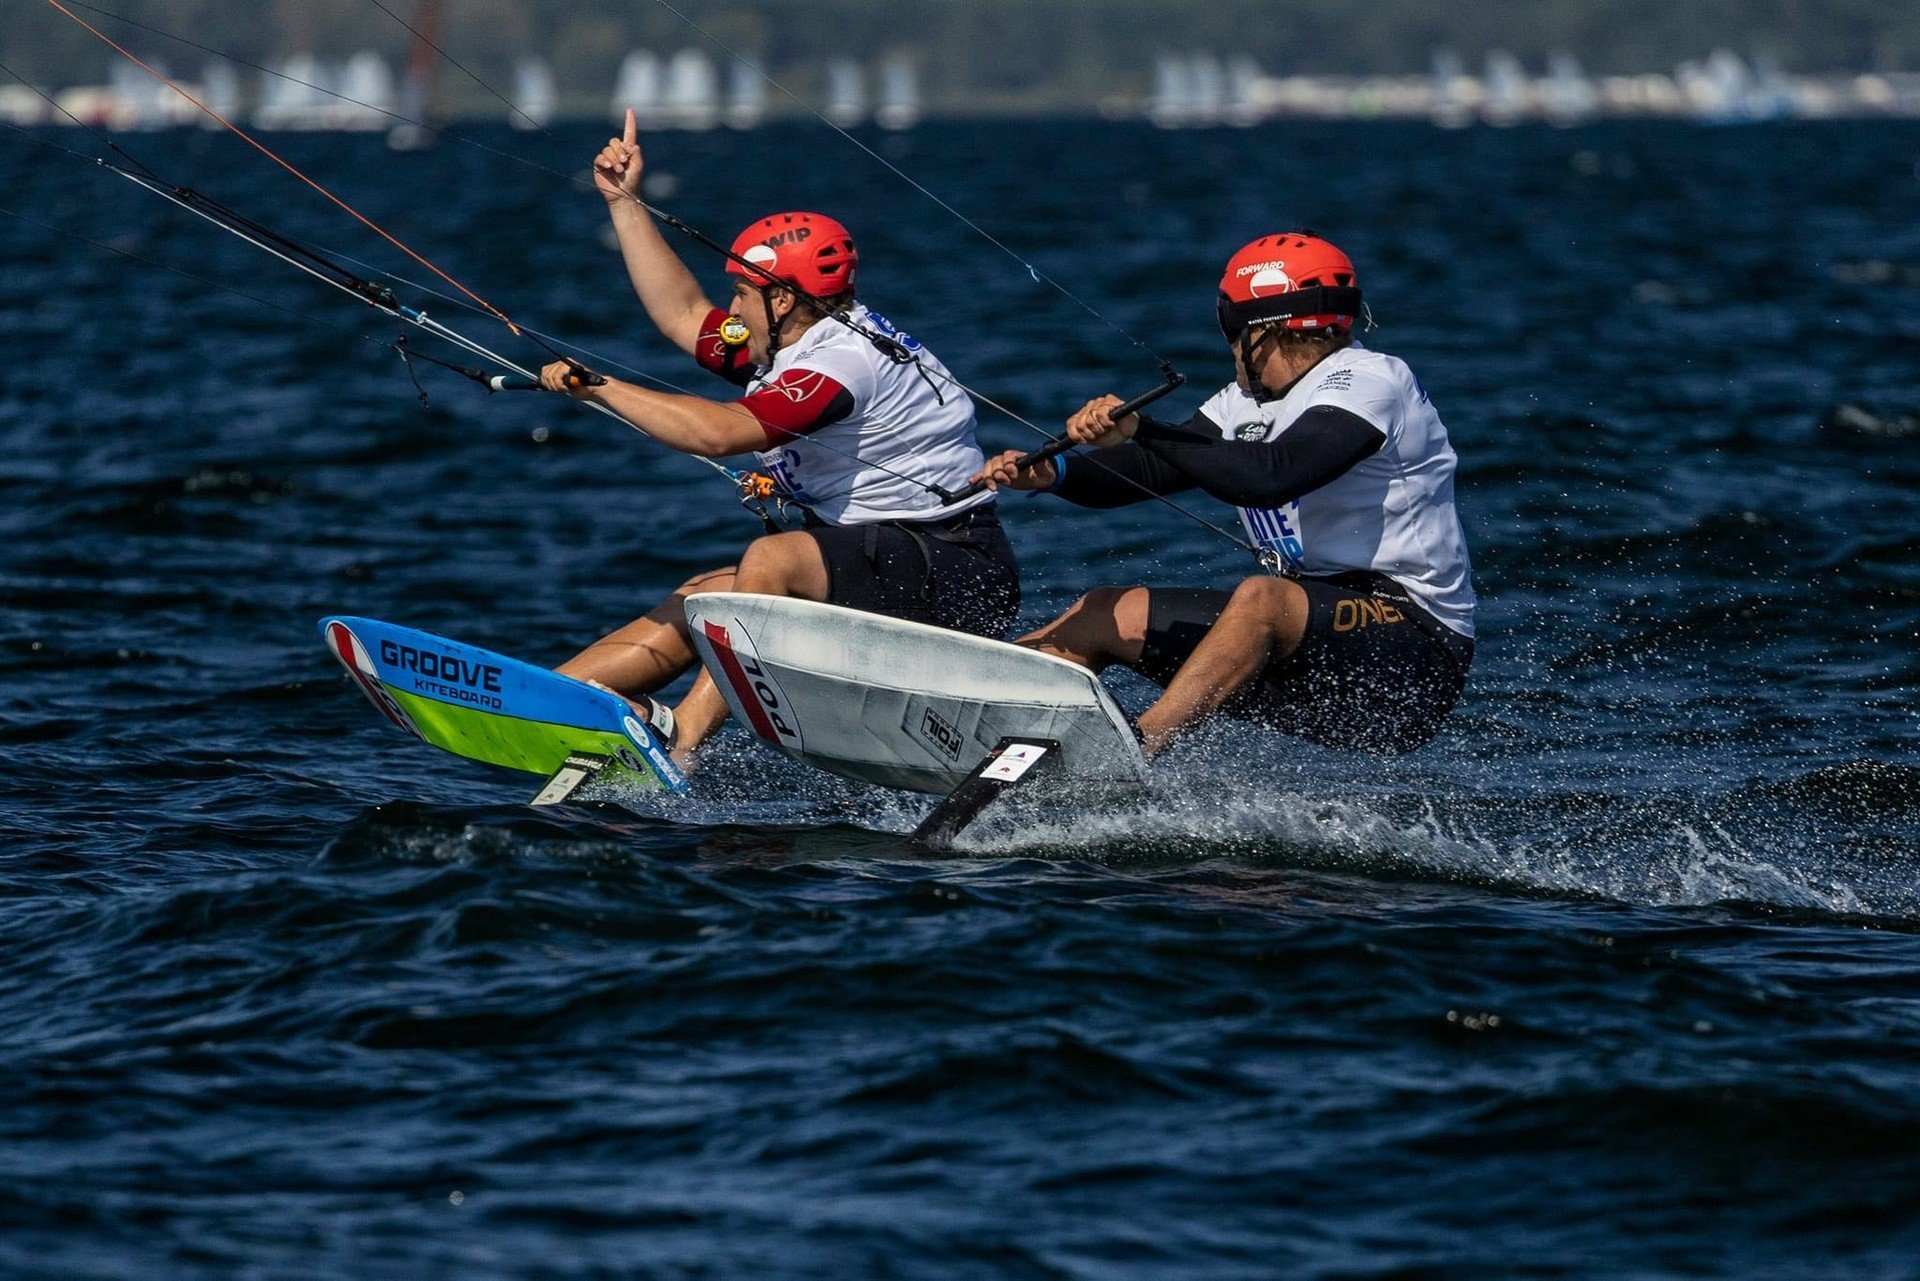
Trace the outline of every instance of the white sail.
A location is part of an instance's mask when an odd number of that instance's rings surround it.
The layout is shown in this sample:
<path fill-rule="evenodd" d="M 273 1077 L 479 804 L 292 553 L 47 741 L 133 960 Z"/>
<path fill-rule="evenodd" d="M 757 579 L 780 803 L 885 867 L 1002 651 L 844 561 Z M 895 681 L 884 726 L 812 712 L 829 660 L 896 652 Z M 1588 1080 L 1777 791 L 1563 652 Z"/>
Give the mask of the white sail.
<path fill-rule="evenodd" d="M 201 99 L 211 111 L 228 120 L 239 120 L 242 106 L 242 94 L 240 78 L 234 64 L 222 58 L 216 58 L 205 67 L 201 83 Z M 225 126 L 203 113 L 198 116 L 202 128 L 219 129 Z"/>
<path fill-rule="evenodd" d="M 1570 54 L 1557 53 L 1549 56 L 1547 77 L 1542 85 L 1544 110 L 1550 122 L 1559 127 L 1572 127 L 1588 122 L 1597 114 L 1599 103 L 1598 93 Z"/>
<path fill-rule="evenodd" d="M 161 87 L 149 73 L 129 61 L 116 61 L 109 67 L 107 126 L 115 131 L 138 131 L 159 128 L 167 122 L 155 89 Z"/>
<path fill-rule="evenodd" d="M 1156 126 L 1169 129 L 1183 127 L 1189 123 L 1192 115 L 1192 92 L 1189 65 L 1184 59 L 1171 55 L 1162 55 L 1156 60 L 1153 93 L 1148 112 L 1149 118 Z"/>
<path fill-rule="evenodd" d="M 661 124 L 662 79 L 659 59 L 653 54 L 643 50 L 629 53 L 621 64 L 610 108 L 610 116 L 617 123 L 623 120 L 626 110 L 633 109 L 642 128 L 657 127 Z"/>
<path fill-rule="evenodd" d="M 917 69 L 908 58 L 896 56 L 887 59 L 881 66 L 879 82 L 879 101 L 875 118 L 882 128 L 890 130 L 907 130 L 919 122 L 921 114 Z"/>
<path fill-rule="evenodd" d="M 757 67 L 745 59 L 735 59 L 729 68 L 729 87 L 725 117 L 728 127 L 743 130 L 756 128 L 764 118 L 766 98 L 766 81 Z"/>
<path fill-rule="evenodd" d="M 510 117 L 513 127 L 522 130 L 542 129 L 555 118 L 558 98 L 556 82 L 550 67 L 542 59 L 526 58 L 518 62 L 515 69 L 514 112 Z"/>
<path fill-rule="evenodd" d="M 1432 93 L 1431 116 L 1435 124 L 1442 128 L 1452 129 L 1465 127 L 1472 122 L 1474 110 L 1480 99 L 1480 84 L 1466 73 L 1461 59 L 1449 49 L 1436 49 L 1432 56 Z"/>
<path fill-rule="evenodd" d="M 829 121 L 842 128 L 852 127 L 864 121 L 867 115 L 866 92 L 863 73 L 858 64 L 849 59 L 841 58 L 831 63 L 828 70 L 829 86 L 825 113 Z"/>
<path fill-rule="evenodd" d="M 340 70 L 337 83 L 342 99 L 334 102 L 328 113 L 336 127 L 355 130 L 377 130 L 389 126 L 395 107 L 395 79 L 391 68 L 383 58 L 372 52 L 362 51 L 349 58 Z"/>
<path fill-rule="evenodd" d="M 1189 110 L 1189 124 L 1196 126 L 1218 125 L 1222 117 L 1225 95 L 1225 81 L 1219 59 L 1211 54 L 1197 53 L 1188 58 Z"/>
<path fill-rule="evenodd" d="M 255 120 L 264 129 L 309 130 L 324 127 L 326 104 L 334 100 L 324 91 L 332 87 L 332 80 L 320 62 L 310 54 L 302 52 L 290 56 L 281 63 L 276 74 L 264 75 Z"/>
<path fill-rule="evenodd" d="M 699 50 L 685 49 L 674 55 L 667 67 L 662 105 L 668 123 L 681 129 L 704 130 L 713 128 L 718 121 L 720 107 L 716 72 L 710 59 Z"/>
<path fill-rule="evenodd" d="M 0 85 L 0 121 L 21 126 L 30 126 L 40 124 L 48 120 L 50 111 L 46 101 L 32 88 L 24 84 Z"/>
<path fill-rule="evenodd" d="M 1505 51 L 1496 50 L 1488 54 L 1486 61 L 1485 95 L 1481 111 L 1486 122 L 1497 127 L 1508 127 L 1516 124 L 1527 114 L 1529 90 L 1525 73 L 1517 59 Z"/>
<path fill-rule="evenodd" d="M 1227 122 L 1238 127 L 1249 127 L 1259 123 L 1264 118 L 1266 111 L 1264 96 L 1265 78 L 1258 65 L 1249 57 L 1242 55 L 1229 59 L 1226 70 L 1227 82 L 1225 117 Z"/>

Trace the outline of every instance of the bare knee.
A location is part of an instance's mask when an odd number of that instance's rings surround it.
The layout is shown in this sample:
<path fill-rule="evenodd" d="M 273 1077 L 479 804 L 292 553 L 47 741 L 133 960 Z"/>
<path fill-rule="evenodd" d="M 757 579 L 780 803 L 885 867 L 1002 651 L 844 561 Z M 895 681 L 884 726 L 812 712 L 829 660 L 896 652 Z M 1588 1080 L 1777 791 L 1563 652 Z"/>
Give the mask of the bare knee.
<path fill-rule="evenodd" d="M 1246 578 L 1236 586 L 1231 596 L 1230 605 L 1240 608 L 1276 612 L 1288 605 L 1294 597 L 1304 597 L 1304 592 L 1294 583 L 1288 580 L 1265 575 Z"/>
<path fill-rule="evenodd" d="M 1288 649 L 1297 644 L 1304 631 L 1308 605 L 1306 594 L 1298 584 L 1286 579 L 1263 575 L 1244 579 L 1235 589 L 1221 617 L 1232 614 L 1251 624 L 1257 625 Z"/>
<path fill-rule="evenodd" d="M 1087 592 L 1055 621 L 1019 642 L 1098 669 L 1113 661 L 1130 662 L 1137 660 L 1145 635 L 1148 593 L 1145 588 L 1107 587 Z"/>
<path fill-rule="evenodd" d="M 738 580 L 758 586 L 770 582 L 784 579 L 791 556 L 787 540 L 792 534 L 766 535 L 753 541 L 742 555 L 736 576 Z"/>
<path fill-rule="evenodd" d="M 1069 613 L 1082 615 L 1088 623 L 1097 627 L 1109 640 L 1116 657 L 1137 657 L 1137 648 L 1144 641 L 1150 594 L 1147 589 L 1139 587 L 1104 587 L 1088 592 L 1077 601 Z M 1135 652 L 1131 655 L 1124 655 L 1119 652 L 1130 648 Z"/>
<path fill-rule="evenodd" d="M 826 597 L 826 572 L 818 541 L 803 530 L 762 536 L 747 547 L 735 575 L 734 590 L 765 594 L 800 596 L 818 600 Z"/>
<path fill-rule="evenodd" d="M 672 628 L 684 638 L 688 636 L 685 608 L 687 598 L 698 593 L 732 590 L 737 573 L 737 567 L 729 566 L 693 575 L 645 616 L 645 620 Z"/>
<path fill-rule="evenodd" d="M 735 565 L 696 574 L 686 581 L 672 594 L 677 597 L 684 597 L 704 592 L 731 590 L 738 570 Z"/>

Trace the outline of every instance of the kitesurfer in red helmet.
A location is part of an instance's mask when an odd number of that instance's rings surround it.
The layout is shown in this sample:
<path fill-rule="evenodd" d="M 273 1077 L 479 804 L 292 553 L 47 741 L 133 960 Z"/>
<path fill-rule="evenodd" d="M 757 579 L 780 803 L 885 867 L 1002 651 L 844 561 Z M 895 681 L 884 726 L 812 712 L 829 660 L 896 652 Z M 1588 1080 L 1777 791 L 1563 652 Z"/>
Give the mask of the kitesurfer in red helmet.
<path fill-rule="evenodd" d="M 589 386 L 570 362 L 551 363 L 541 373 L 545 388 L 606 405 L 650 437 L 682 452 L 711 458 L 754 453 L 770 494 L 805 518 L 806 528 L 768 534 L 749 543 L 737 563 L 694 575 L 649 613 L 602 639 L 558 669 L 626 695 L 667 742 L 682 767 L 727 714 L 726 702 L 705 673 L 671 712 L 648 697 L 696 664 L 683 601 L 696 592 L 730 590 L 825 601 L 979 634 L 998 635 L 1010 626 L 1020 601 L 1018 569 L 990 495 L 948 506 L 942 493 L 962 488 L 982 465 L 972 401 L 932 352 L 855 297 L 860 255 L 848 230 L 833 218 L 810 212 L 781 213 L 755 220 L 733 241 L 726 265 L 733 291 L 725 308 L 714 305 L 638 199 L 644 163 L 631 110 L 622 137 L 611 138 L 593 163 L 596 187 L 607 202 L 628 275 L 650 319 L 669 341 L 744 393 L 726 400 L 665 393 L 612 378 Z"/>
<path fill-rule="evenodd" d="M 1197 489 L 1235 507 L 1268 572 L 1243 578 L 1232 590 L 1134 586 L 1100 588 L 1081 597 L 1063 616 L 1019 642 L 1098 669 L 1120 662 L 1152 680 L 1165 691 L 1137 722 L 1148 753 L 1162 751 L 1185 729 L 1216 711 L 1263 723 L 1325 746 L 1383 753 L 1410 751 L 1431 739 L 1461 693 L 1473 655 L 1475 599 L 1466 544 L 1454 502 L 1455 455 L 1437 412 L 1405 361 L 1365 348 L 1352 334 L 1363 308 L 1355 266 L 1339 248 L 1311 233 L 1291 232 L 1253 240 L 1229 259 L 1216 296 L 1217 321 L 1234 363 L 1235 379 L 1178 427 L 1136 415 L 1113 420 L 1114 396 L 1092 400 L 1067 422 L 1070 437 L 1099 450 L 1020 471 L 1012 451 L 993 460 L 981 475 L 1009 488 L 1049 491 L 1084 507 L 1106 508 Z"/>

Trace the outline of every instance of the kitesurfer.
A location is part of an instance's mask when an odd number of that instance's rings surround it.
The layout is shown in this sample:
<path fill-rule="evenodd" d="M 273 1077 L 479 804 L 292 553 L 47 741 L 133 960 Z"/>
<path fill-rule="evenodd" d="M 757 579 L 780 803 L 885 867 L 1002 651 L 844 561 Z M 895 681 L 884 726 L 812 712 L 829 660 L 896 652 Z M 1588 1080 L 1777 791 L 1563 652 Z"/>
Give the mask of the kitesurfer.
<path fill-rule="evenodd" d="M 606 200 L 630 279 L 650 318 L 667 339 L 745 393 L 727 401 L 657 392 L 615 379 L 585 386 L 577 367 L 560 360 L 541 371 L 545 388 L 602 403 L 647 435 L 682 452 L 709 457 L 756 453 L 777 497 L 803 512 L 806 528 L 758 537 L 733 564 L 693 576 L 650 613 L 605 637 L 559 668 L 562 673 L 603 685 L 630 698 L 650 717 L 682 765 L 728 714 L 725 702 L 705 673 L 671 712 L 646 698 L 695 664 L 684 601 L 697 592 L 730 590 L 819 600 L 980 634 L 999 635 L 1011 624 L 1019 602 L 1018 569 L 989 494 L 943 508 L 939 488 L 958 489 L 983 465 L 972 401 L 929 350 L 854 298 L 859 253 L 843 225 L 819 213 L 785 213 L 759 219 L 738 235 L 727 267 L 734 288 L 726 309 L 713 304 L 637 198 L 645 165 L 630 110 L 622 137 L 611 138 L 593 163 L 596 187 Z"/>
<path fill-rule="evenodd" d="M 1164 749 L 1185 729 L 1215 711 L 1257 721 L 1329 747 L 1391 753 L 1417 749 L 1433 736 L 1461 693 L 1473 657 L 1475 600 L 1466 545 L 1454 501 L 1455 452 L 1426 392 L 1403 360 L 1367 349 L 1352 336 L 1363 306 L 1352 262 L 1334 245 L 1309 233 L 1284 233 L 1250 242 L 1229 260 L 1217 296 L 1217 317 L 1237 377 L 1178 427 L 1135 415 L 1112 420 L 1113 395 L 1088 402 L 1068 423 L 1068 435 L 1100 452 L 1019 470 L 1012 451 L 991 461 L 981 476 L 1009 488 L 1048 491 L 1084 507 L 1109 508 L 1196 488 L 1239 508 L 1247 533 L 1274 572 L 1247 578 L 1231 591 L 1133 586 L 1090 591 L 1059 618 L 1019 642 L 1098 669 L 1120 662 L 1163 686 L 1164 692 L 1137 722 L 1149 755 Z"/>

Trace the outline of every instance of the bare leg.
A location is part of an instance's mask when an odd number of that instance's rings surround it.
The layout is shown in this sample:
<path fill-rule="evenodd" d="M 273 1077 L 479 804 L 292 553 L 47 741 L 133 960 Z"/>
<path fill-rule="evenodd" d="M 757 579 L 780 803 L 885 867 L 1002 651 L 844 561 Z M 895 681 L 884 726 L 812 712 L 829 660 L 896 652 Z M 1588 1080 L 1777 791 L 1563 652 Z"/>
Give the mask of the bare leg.
<path fill-rule="evenodd" d="M 655 610 L 598 641 L 557 669 L 561 674 L 600 685 L 622 695 L 649 694 L 671 682 L 696 662 L 685 613 L 685 597 L 698 592 L 734 590 L 738 568 L 729 567 L 693 576 Z"/>
<path fill-rule="evenodd" d="M 1216 711 L 1232 693 L 1257 676 L 1268 663 L 1291 655 L 1303 638 L 1308 615 L 1308 597 L 1297 584 L 1283 579 L 1262 576 L 1242 581 L 1218 619 L 1173 678 L 1162 695 L 1138 720 L 1148 757 L 1165 750 L 1183 728 Z"/>
<path fill-rule="evenodd" d="M 1147 627 L 1149 596 L 1147 588 L 1099 588 L 1083 596 L 1060 617 L 1036 631 L 1018 639 L 1015 643 L 1073 661 L 1098 673 L 1113 662 L 1134 662 L 1139 658 Z"/>
<path fill-rule="evenodd" d="M 760 538 L 750 545 L 736 570 L 732 591 L 824 601 L 828 593 L 827 570 L 817 542 L 804 532 L 794 531 Z M 727 718 L 729 710 L 710 674 L 703 671 L 674 713 L 678 739 L 672 757 L 685 770 L 691 770 L 698 748 Z"/>

